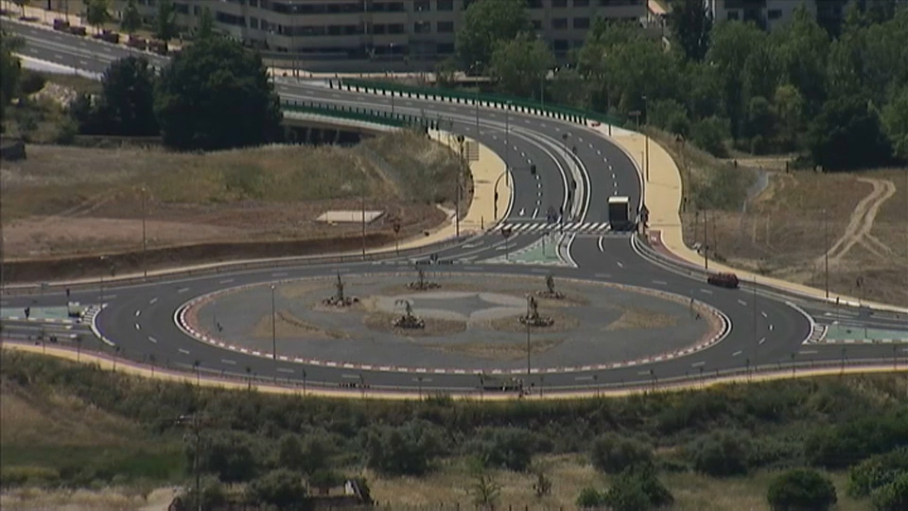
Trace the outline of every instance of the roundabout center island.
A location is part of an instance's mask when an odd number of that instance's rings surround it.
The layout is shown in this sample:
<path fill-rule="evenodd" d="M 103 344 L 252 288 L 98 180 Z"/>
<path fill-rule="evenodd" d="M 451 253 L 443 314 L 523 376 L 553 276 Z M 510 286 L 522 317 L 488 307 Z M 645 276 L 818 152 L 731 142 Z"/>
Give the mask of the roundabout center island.
<path fill-rule="evenodd" d="M 713 340 L 723 327 L 718 311 L 686 298 L 658 291 L 603 282 L 556 278 L 455 272 L 427 274 L 419 270 L 411 274 L 385 273 L 329 276 L 259 284 L 221 291 L 195 300 L 185 307 L 182 317 L 189 333 L 238 349 L 278 355 L 323 363 L 478 371 L 526 369 L 528 362 L 538 371 L 632 361 L 679 351 Z"/>

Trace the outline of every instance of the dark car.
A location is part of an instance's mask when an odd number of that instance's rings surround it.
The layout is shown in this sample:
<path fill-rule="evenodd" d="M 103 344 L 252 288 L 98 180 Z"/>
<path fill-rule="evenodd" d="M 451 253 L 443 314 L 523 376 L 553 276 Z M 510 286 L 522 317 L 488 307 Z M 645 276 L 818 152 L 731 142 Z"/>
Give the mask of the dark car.
<path fill-rule="evenodd" d="M 739 284 L 739 280 L 734 273 L 716 273 L 708 276 L 707 282 L 712 285 L 734 289 L 738 288 Z"/>

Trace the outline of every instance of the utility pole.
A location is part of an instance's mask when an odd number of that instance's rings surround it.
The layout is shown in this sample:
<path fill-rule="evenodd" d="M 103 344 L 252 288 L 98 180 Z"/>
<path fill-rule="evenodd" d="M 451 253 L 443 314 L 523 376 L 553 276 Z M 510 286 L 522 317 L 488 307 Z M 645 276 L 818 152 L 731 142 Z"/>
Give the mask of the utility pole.
<path fill-rule="evenodd" d="M 705 270 L 709 270 L 708 264 L 709 260 L 708 249 L 709 251 L 708 228 L 708 218 L 709 220 L 708 210 L 704 210 L 704 248 L 705 266 Z"/>
<path fill-rule="evenodd" d="M 201 491 L 201 468 L 200 451 L 202 446 L 201 441 L 201 433 L 203 425 L 202 419 L 196 415 L 180 415 L 175 422 L 179 425 L 188 426 L 194 438 L 195 443 L 193 451 L 193 469 L 195 481 L 195 493 L 196 507 L 197 511 L 202 511 L 203 507 L 203 499 Z"/>
<path fill-rule="evenodd" d="M 455 202 L 455 224 L 456 238 L 460 239 L 460 206 L 462 187 L 461 179 L 463 174 L 463 167 L 465 163 L 464 152 L 464 148 L 465 140 L 463 136 L 459 136 L 458 139 L 459 143 L 460 167 L 458 170 L 457 177 Z"/>
<path fill-rule="evenodd" d="M 510 107 L 511 103 L 509 100 L 506 105 L 506 155 L 505 159 L 506 169 L 509 170 L 510 168 L 510 154 L 509 131 L 509 125 Z"/>
<path fill-rule="evenodd" d="M 754 353 L 754 368 L 759 364 L 757 359 L 759 348 L 759 342 L 757 338 L 758 334 L 757 319 L 757 279 L 754 275 L 753 284 L 753 331 Z"/>
<path fill-rule="evenodd" d="M 650 162 L 649 153 L 649 137 L 644 128 L 645 146 L 645 176 L 646 182 L 649 182 L 649 160 Z M 647 97 L 645 94 L 642 98 L 644 102 L 644 127 L 648 125 L 648 102 Z"/>

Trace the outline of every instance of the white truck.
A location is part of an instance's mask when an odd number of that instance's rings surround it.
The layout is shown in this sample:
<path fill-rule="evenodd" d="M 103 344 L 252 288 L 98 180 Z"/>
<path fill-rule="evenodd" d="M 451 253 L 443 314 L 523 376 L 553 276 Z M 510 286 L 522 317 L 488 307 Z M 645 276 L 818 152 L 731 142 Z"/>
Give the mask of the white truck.
<path fill-rule="evenodd" d="M 625 196 L 611 196 L 608 200 L 608 221 L 612 231 L 630 231 L 635 229 L 635 222 L 630 207 L 629 198 Z"/>

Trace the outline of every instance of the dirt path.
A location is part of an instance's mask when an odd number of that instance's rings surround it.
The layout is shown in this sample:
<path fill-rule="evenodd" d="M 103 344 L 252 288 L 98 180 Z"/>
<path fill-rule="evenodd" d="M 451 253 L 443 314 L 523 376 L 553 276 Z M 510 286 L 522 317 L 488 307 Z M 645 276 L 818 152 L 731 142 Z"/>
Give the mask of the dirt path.
<path fill-rule="evenodd" d="M 872 185 L 872 191 L 858 203 L 853 212 L 842 236 L 832 245 L 824 256 L 819 257 L 816 261 L 817 265 L 824 265 L 824 260 L 827 256 L 830 264 L 838 264 L 854 245 L 859 244 L 878 257 L 885 259 L 892 254 L 892 249 L 870 234 L 875 219 L 881 205 L 896 193 L 896 187 L 891 181 L 878 179 L 864 178 L 858 178 L 859 181 Z"/>

